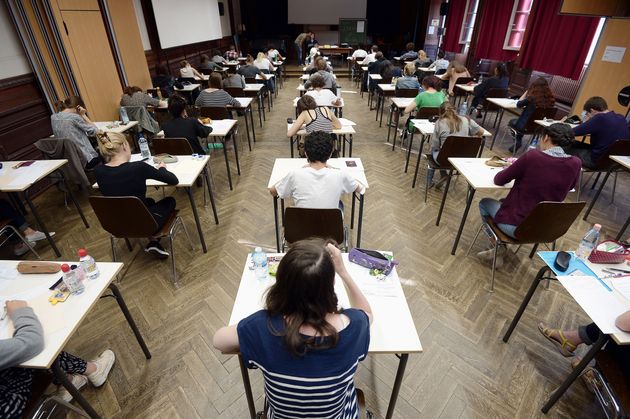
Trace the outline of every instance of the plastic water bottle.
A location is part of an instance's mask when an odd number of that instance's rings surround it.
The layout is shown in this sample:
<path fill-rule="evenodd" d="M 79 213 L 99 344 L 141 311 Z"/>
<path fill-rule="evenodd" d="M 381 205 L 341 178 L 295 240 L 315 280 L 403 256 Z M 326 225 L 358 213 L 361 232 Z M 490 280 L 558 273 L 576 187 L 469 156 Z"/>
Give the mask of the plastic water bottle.
<path fill-rule="evenodd" d="M 66 286 L 71 293 L 76 295 L 80 294 L 85 290 L 85 286 L 83 284 L 81 280 L 80 272 L 76 269 L 71 269 L 68 264 L 62 264 L 61 269 L 63 273 L 63 281 Z"/>
<path fill-rule="evenodd" d="M 127 124 L 129 122 L 129 118 L 125 107 L 121 107 L 120 110 L 120 114 L 121 120 L 123 124 Z"/>
<path fill-rule="evenodd" d="M 252 259 L 254 267 L 255 277 L 260 280 L 264 280 L 267 279 L 268 271 L 267 256 L 263 251 L 261 247 L 256 247 L 254 252 L 252 255 Z"/>
<path fill-rule="evenodd" d="M 93 257 L 90 256 L 85 248 L 78 249 L 78 255 L 80 258 L 80 264 L 84 271 L 87 279 L 93 280 L 99 277 L 100 273 L 99 269 Z"/>
<path fill-rule="evenodd" d="M 143 160 L 150 160 L 151 156 L 151 153 L 149 148 L 148 143 L 143 134 L 139 134 L 139 137 L 138 142 L 141 154 Z"/>
<path fill-rule="evenodd" d="M 538 147 L 539 141 L 538 137 L 536 137 L 532 139 L 532 141 L 529 146 L 528 149 L 529 150 L 537 149 Z"/>
<path fill-rule="evenodd" d="M 479 77 L 478 82 L 480 85 L 483 81 L 483 74 L 480 74 Z"/>
<path fill-rule="evenodd" d="M 578 258 L 586 260 L 590 255 L 597 245 L 599 241 L 600 236 L 601 224 L 595 224 L 588 232 L 581 241 L 575 253 Z"/>
<path fill-rule="evenodd" d="M 467 101 L 465 101 L 460 105 L 459 112 L 458 112 L 460 116 L 466 116 L 468 111 L 468 106 Z"/>

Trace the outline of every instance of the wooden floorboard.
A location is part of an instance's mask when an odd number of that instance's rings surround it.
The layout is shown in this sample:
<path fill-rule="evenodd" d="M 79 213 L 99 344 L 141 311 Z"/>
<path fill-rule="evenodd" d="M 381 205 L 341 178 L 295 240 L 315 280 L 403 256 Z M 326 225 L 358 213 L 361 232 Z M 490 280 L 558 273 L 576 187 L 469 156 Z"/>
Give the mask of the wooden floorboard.
<path fill-rule="evenodd" d="M 395 416 L 399 418 L 543 418 L 539 410 L 547 397 L 569 372 L 569 361 L 558 354 L 537 331 L 537 321 L 572 328 L 589 320 L 557 283 L 538 291 L 508 345 L 500 340 L 541 262 L 528 259 L 529 246 L 510 257 L 498 272 L 494 294 L 487 291 L 491 270 L 474 256 L 488 244 L 481 236 L 468 258 L 464 255 L 480 223 L 476 205 L 485 193 L 477 193 L 456 257 L 449 254 L 464 205 L 466 186 L 464 179 L 456 179 L 447 201 L 440 227 L 434 226 L 441 194 L 430 190 L 426 205 L 423 201 L 424 167 L 419 174 L 419 187 L 411 188 L 413 169 L 404 174 L 405 152 L 385 144 L 386 126 L 379 128 L 366 104 L 349 81 L 343 80 L 345 105 L 344 116 L 358 123 L 353 156 L 362 158 L 370 185 L 364 218 L 362 247 L 392 250 L 400 263 L 398 270 L 425 352 L 410 357 Z M 239 131 L 242 174 L 237 177 L 232 153 L 233 192 L 228 187 L 222 152 L 212 155 L 212 171 L 220 224 L 215 226 L 210 207 L 203 207 L 202 189 L 194 189 L 209 253 L 202 254 L 186 194 L 168 187 L 165 194 L 175 196 L 196 248 L 191 253 L 183 234 L 176 239 L 177 265 L 182 286 L 176 290 L 170 280 L 170 261 L 157 261 L 138 248 L 130 254 L 121 242 L 117 248 L 128 268 L 120 287 L 154 357 L 146 361 L 115 302 L 108 298 L 98 303 L 69 343 L 67 350 L 91 359 L 106 347 L 114 350 L 118 359 L 109 379 L 101 389 L 85 389 L 84 394 L 105 417 L 126 418 L 244 418 L 248 414 L 237 360 L 214 351 L 211 342 L 214 330 L 227 323 L 247 253 L 256 245 L 274 250 L 272 200 L 265 189 L 275 157 L 289 157 L 285 118 L 295 115 L 290 101 L 296 94 L 297 79 L 287 80 L 262 130 L 255 114 L 257 142 L 249 153 L 242 124 Z M 75 259 L 76 249 L 85 246 L 98 261 L 111 261 L 109 241 L 90 208 L 85 195 L 78 198 L 92 227 L 85 229 L 75 211 L 64 207 L 63 195 L 52 188 L 35 200 L 49 227 L 57 232 L 56 240 L 66 259 Z M 365 393 L 368 407 L 380 418 L 386 411 L 397 362 L 394 356 L 369 356 L 360 366 L 355 380 Z M 620 174 L 616 200 L 613 204 L 607 187 L 589 221 L 603 223 L 605 232 L 615 235 L 629 211 L 629 175 Z M 602 416 L 592 395 L 579 380 L 546 417 L 574 418 Z M 558 246 L 572 250 L 591 223 L 578 220 Z M 262 407 L 262 379 L 259 372 L 250 373 L 258 408 Z M 55 259 L 48 245 L 40 241 L 37 248 L 45 259 Z M 497 145 L 494 151 L 505 155 L 507 143 Z M 163 192 L 151 189 L 150 195 L 160 198 Z M 585 188 L 583 197 L 590 198 L 593 192 Z"/>

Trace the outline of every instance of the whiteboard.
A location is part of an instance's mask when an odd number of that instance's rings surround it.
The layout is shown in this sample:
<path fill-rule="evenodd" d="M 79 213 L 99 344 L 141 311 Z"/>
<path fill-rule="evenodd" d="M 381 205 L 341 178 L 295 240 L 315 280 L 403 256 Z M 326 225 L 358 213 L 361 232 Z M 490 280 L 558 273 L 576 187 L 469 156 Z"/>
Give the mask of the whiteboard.
<path fill-rule="evenodd" d="M 153 9 L 159 35 L 161 47 L 166 48 L 211 40 L 221 39 L 223 35 L 217 0 L 188 0 L 184 2 L 171 0 L 152 0 Z"/>
<path fill-rule="evenodd" d="M 288 0 L 288 24 L 318 24 L 339 25 L 339 18 L 357 18 L 366 19 L 367 0 Z"/>

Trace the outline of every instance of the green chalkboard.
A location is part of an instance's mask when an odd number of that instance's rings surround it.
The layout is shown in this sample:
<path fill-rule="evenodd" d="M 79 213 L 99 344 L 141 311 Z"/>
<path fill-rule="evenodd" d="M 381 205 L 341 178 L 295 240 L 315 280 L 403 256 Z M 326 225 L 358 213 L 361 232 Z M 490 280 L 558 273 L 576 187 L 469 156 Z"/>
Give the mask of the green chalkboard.
<path fill-rule="evenodd" d="M 339 40 L 340 44 L 345 43 L 352 45 L 358 44 L 363 45 L 367 42 L 367 19 L 339 19 Z M 361 25 L 363 30 L 363 32 L 357 32 Z M 362 26 L 360 23 L 357 22 L 362 22 Z"/>

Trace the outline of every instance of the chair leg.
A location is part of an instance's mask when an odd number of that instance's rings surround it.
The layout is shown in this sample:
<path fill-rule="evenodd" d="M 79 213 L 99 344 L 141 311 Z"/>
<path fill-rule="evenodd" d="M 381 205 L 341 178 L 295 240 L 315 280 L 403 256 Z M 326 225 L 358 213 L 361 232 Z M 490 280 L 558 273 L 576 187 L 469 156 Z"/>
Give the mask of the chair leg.
<path fill-rule="evenodd" d="M 181 225 L 189 243 L 191 250 L 195 251 L 194 250 L 194 246 L 190 236 L 189 235 L 187 228 L 185 224 L 181 218 L 180 219 Z"/>
<path fill-rule="evenodd" d="M 117 258 L 115 244 L 115 238 L 114 236 L 110 236 L 110 242 L 112 254 L 112 261 L 115 262 L 117 261 Z"/>
<path fill-rule="evenodd" d="M 131 252 L 133 249 L 133 247 L 129 239 L 127 238 L 125 238 L 125 242 L 127 246 L 129 252 Z"/>
<path fill-rule="evenodd" d="M 614 177 L 612 192 L 611 204 L 614 203 L 615 196 L 616 190 L 617 180 L 618 172 L 615 172 Z"/>
<path fill-rule="evenodd" d="M 168 237 L 169 241 L 170 253 L 171 260 L 172 276 L 173 284 L 176 288 L 180 286 L 179 285 L 177 275 L 175 259 L 174 244 L 173 237 L 173 233 L 171 232 Z"/>
<path fill-rule="evenodd" d="M 496 268 L 496 263 L 497 255 L 500 244 L 498 241 L 495 244 L 493 255 L 492 270 L 491 283 L 490 292 L 493 293 L 494 291 L 495 276 Z"/>
<path fill-rule="evenodd" d="M 427 201 L 427 197 L 428 193 L 429 183 L 428 172 L 429 168 L 427 168 L 427 172 L 425 176 L 426 178 L 425 185 L 424 202 L 425 204 Z M 420 159 L 420 156 L 419 157 Z"/>
<path fill-rule="evenodd" d="M 467 251 L 466 256 L 467 257 L 472 249 L 483 227 L 483 221 L 474 237 L 474 238 Z"/>
<path fill-rule="evenodd" d="M 580 169 L 580 173 L 577 185 L 577 195 L 576 202 L 579 202 L 580 200 L 581 192 L 581 188 L 583 177 L 584 171 Z"/>
<path fill-rule="evenodd" d="M 532 259 L 535 254 L 539 244 L 537 242 L 532 248 L 532 249 L 529 255 L 529 258 Z"/>
<path fill-rule="evenodd" d="M 51 396 L 50 399 L 52 400 L 56 403 L 63 406 L 81 416 L 89 418 L 89 415 L 81 409 L 80 409 L 65 401 L 59 397 L 55 396 Z"/>
<path fill-rule="evenodd" d="M 30 251 L 34 253 L 38 259 L 42 259 L 39 255 L 35 250 L 33 246 L 31 246 L 30 242 L 27 240 L 25 238 L 17 229 L 12 226 L 12 225 L 8 224 L 6 227 L 12 230 L 14 234 L 16 234 L 19 239 L 28 247 Z"/>

